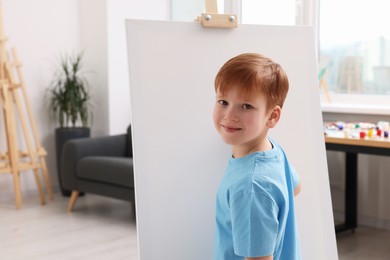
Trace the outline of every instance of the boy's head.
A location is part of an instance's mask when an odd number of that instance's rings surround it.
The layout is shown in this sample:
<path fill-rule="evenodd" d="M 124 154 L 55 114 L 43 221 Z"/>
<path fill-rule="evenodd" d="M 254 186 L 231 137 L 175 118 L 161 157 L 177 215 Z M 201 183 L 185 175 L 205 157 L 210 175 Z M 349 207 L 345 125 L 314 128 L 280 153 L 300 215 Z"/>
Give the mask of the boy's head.
<path fill-rule="evenodd" d="M 279 105 L 282 109 L 289 87 L 288 77 L 282 67 L 269 58 L 259 54 L 253 53 L 245 53 L 232 58 L 223 65 L 216 76 L 215 81 L 215 91 L 224 94 L 232 88 L 235 87 L 239 87 L 238 91 L 245 97 L 251 97 L 259 95 L 264 95 L 267 103 L 266 105 L 267 109 L 271 109 L 275 106 Z"/>

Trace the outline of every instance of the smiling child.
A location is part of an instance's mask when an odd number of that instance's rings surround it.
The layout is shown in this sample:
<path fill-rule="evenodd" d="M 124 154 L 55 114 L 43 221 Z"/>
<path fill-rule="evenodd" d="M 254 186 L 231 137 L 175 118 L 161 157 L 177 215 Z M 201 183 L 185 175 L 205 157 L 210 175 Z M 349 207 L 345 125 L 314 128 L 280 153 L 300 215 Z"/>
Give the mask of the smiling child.
<path fill-rule="evenodd" d="M 237 56 L 226 62 L 219 71 L 215 80 L 216 99 L 213 116 L 215 128 L 225 143 L 231 146 L 232 154 L 217 193 L 216 214 L 215 260 L 241 260 L 252 259 L 301 260 L 301 255 L 294 209 L 294 196 L 300 192 L 300 183 L 297 173 L 289 162 L 285 153 L 276 141 L 268 136 L 268 130 L 276 126 L 281 116 L 282 109 L 289 87 L 287 75 L 280 65 L 269 58 L 259 54 L 251 53 L 246 53 Z"/>

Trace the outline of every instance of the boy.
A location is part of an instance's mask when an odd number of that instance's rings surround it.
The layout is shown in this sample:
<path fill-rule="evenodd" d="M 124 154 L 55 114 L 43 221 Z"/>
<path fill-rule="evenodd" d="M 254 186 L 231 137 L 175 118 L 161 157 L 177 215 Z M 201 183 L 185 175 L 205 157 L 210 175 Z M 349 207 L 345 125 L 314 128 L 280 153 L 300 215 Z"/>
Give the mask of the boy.
<path fill-rule="evenodd" d="M 216 129 L 224 141 L 231 146 L 232 154 L 217 193 L 216 216 L 215 260 L 238 260 L 257 259 L 294 260 L 301 259 L 300 249 L 294 210 L 294 195 L 298 194 L 300 186 L 297 174 L 289 162 L 282 148 L 272 139 L 267 136 L 268 130 L 276 126 L 281 116 L 281 110 L 288 91 L 289 85 L 287 75 L 281 67 L 270 59 L 259 54 L 247 53 L 233 58 L 226 62 L 217 74 L 215 81 L 216 100 L 213 117 Z"/>

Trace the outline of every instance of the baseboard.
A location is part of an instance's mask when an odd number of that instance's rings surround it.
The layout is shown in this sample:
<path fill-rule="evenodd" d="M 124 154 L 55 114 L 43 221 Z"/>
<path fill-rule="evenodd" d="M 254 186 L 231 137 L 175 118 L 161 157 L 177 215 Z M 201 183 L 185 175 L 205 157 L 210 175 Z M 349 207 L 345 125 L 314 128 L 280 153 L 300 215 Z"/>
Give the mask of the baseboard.
<path fill-rule="evenodd" d="M 380 229 L 389 230 L 390 232 L 390 220 L 382 219 L 360 215 L 358 215 L 358 224 L 359 226 L 363 226 Z M 342 211 L 335 211 L 333 212 L 334 218 L 334 220 L 336 224 L 341 223 L 344 221 L 344 212 Z"/>
<path fill-rule="evenodd" d="M 380 229 L 389 230 L 390 232 L 390 220 L 380 219 L 375 218 L 371 217 L 363 216 L 358 216 L 358 224 L 364 226 L 376 228 Z"/>

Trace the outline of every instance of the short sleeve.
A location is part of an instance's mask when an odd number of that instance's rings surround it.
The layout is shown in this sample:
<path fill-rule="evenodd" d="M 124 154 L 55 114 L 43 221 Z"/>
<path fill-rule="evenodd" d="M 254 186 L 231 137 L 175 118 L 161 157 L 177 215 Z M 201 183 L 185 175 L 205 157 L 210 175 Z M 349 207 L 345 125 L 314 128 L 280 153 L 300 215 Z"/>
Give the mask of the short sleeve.
<path fill-rule="evenodd" d="M 278 228 L 278 208 L 275 202 L 269 197 L 263 194 L 252 191 L 243 192 L 243 193 L 232 201 L 230 209 L 231 213 L 233 242 L 234 246 L 234 254 L 245 257 L 255 257 L 272 255 L 274 253 Z"/>
<path fill-rule="evenodd" d="M 293 183 L 293 188 L 295 189 L 299 183 L 299 176 L 295 168 L 291 166 L 290 167 L 291 176 Z"/>

